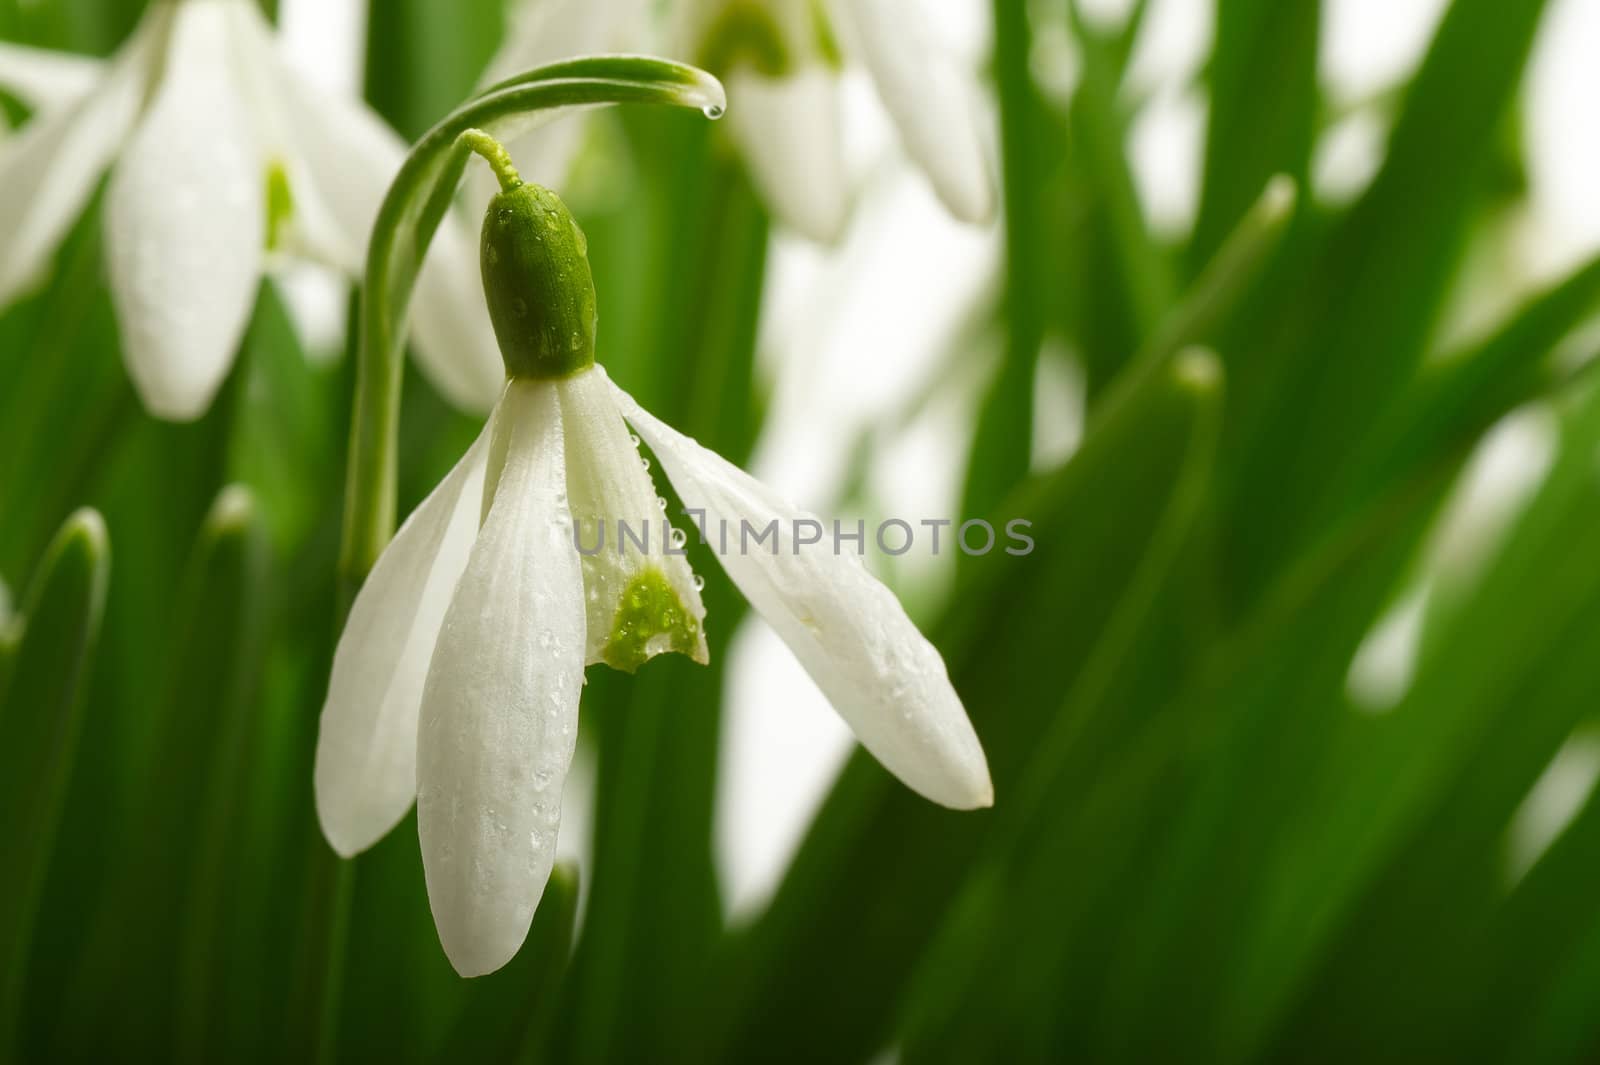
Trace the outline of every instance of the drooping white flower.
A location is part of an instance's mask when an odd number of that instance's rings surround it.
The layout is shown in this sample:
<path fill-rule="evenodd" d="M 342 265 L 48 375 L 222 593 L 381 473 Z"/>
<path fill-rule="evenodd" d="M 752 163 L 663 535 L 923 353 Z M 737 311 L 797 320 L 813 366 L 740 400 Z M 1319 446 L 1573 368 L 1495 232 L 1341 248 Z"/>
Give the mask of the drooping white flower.
<path fill-rule="evenodd" d="M 866 748 L 906 784 L 933 801 L 961 810 L 988 806 L 993 796 L 985 756 L 938 653 L 856 555 L 811 534 L 813 519 L 736 467 L 650 415 L 593 363 L 594 297 L 581 233 L 555 194 L 524 184 L 495 198 L 487 214 L 482 260 L 486 294 L 510 380 L 481 437 L 399 530 L 356 597 L 337 648 L 317 748 L 314 789 L 323 830 L 339 854 L 354 855 L 387 834 L 415 801 L 430 903 L 445 951 L 463 976 L 490 972 L 509 961 L 524 939 L 554 858 L 563 781 L 573 753 L 584 667 L 598 662 L 631 671 L 658 653 L 674 651 L 707 661 L 699 583 L 683 557 L 628 426 L 646 441 L 687 509 L 704 515 L 702 528 L 731 579 L 792 650 Z"/>
<path fill-rule="evenodd" d="M 230 366 L 266 269 L 288 258 L 310 259 L 359 276 L 369 231 L 389 182 L 405 155 L 405 145 L 365 104 L 317 92 L 287 67 L 276 49 L 272 30 L 251 0 L 157 0 L 116 56 L 103 62 L 15 46 L 0 47 L 0 82 L 36 108 L 34 116 L 0 147 L 0 234 L 0 307 L 44 273 L 56 248 L 109 168 L 104 235 L 109 278 L 130 376 L 147 409 L 158 416 L 183 421 L 203 414 Z M 490 357 L 461 356 L 463 342 L 488 343 L 489 326 L 470 281 L 471 243 L 465 224 L 442 225 L 418 286 L 413 323 L 424 370 L 447 397 L 467 409 L 487 410 L 498 394 L 502 372 Z"/>
<path fill-rule="evenodd" d="M 729 88 L 727 122 L 760 192 L 780 218 L 811 239 L 830 242 L 840 238 L 848 218 L 850 198 L 843 157 L 839 76 L 845 64 L 861 63 L 868 71 L 909 155 L 922 168 L 952 215 L 969 222 L 987 222 L 995 208 L 994 187 L 978 128 L 975 80 L 929 31 L 921 0 L 673 0 L 661 25 L 653 25 L 641 0 L 523 0 L 512 28 L 490 68 L 489 81 L 524 67 L 588 52 L 645 49 L 691 61 L 718 75 Z M 549 181 L 563 177 L 556 166 L 569 158 L 576 139 L 570 130 L 543 142 L 530 172 Z"/>

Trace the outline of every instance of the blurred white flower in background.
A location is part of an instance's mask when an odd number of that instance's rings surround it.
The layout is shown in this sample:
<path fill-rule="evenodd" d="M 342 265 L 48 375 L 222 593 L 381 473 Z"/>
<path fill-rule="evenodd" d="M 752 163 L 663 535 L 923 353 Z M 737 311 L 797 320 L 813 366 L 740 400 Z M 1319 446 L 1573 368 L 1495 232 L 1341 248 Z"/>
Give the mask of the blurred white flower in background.
<path fill-rule="evenodd" d="M 372 221 L 407 148 L 370 109 L 357 101 L 317 91 L 284 65 L 267 22 L 251 0 L 213 0 L 203 3 L 154 3 L 118 54 L 104 62 L 15 46 L 0 47 L 0 84 L 36 108 L 32 118 L 0 147 L 0 231 L 9 235 L 0 253 L 0 306 L 10 302 L 46 272 L 57 247 L 109 168 L 104 227 L 106 262 L 129 375 L 146 407 L 156 416 L 185 421 L 204 413 L 231 365 L 265 271 L 308 259 L 359 277 Z M 472 233 L 465 223 L 442 225 L 414 301 L 413 319 L 424 370 L 447 398 L 468 409 L 487 410 L 498 395 L 502 374 L 477 286 Z"/>
<path fill-rule="evenodd" d="M 657 24 L 642 0 L 523 0 L 485 79 L 488 83 L 523 69 L 578 54 L 611 51 L 652 51 L 701 65 L 726 81 L 730 103 L 726 122 L 760 192 L 779 219 L 811 239 L 831 243 L 841 239 L 850 215 L 851 185 L 845 166 L 841 73 L 849 66 L 862 65 L 868 72 L 908 154 L 926 174 L 948 211 L 965 222 L 982 223 L 992 218 L 997 200 L 978 121 L 980 93 L 976 77 L 930 28 L 920 0 L 677 0 Z M 578 135 L 570 129 L 556 136 L 545 134 L 537 157 L 529 153 L 525 168 L 539 180 L 562 185 L 561 167 L 572 156 Z"/>

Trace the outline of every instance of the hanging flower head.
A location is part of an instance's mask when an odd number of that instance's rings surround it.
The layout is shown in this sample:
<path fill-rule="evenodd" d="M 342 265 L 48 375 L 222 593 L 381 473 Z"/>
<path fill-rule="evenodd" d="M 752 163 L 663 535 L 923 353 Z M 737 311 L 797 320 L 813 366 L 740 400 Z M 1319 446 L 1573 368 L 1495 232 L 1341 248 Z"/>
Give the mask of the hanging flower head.
<path fill-rule="evenodd" d="M 651 47 L 689 60 L 723 78 L 736 102 L 726 119 L 758 189 L 781 219 L 812 240 L 836 242 L 848 222 L 850 198 L 843 157 L 839 76 L 848 64 L 866 67 L 910 157 L 920 166 L 951 213 L 964 221 L 986 222 L 995 210 L 994 188 L 978 129 L 975 81 L 928 30 L 921 0 L 674 0 L 659 31 L 652 34 L 649 6 L 639 0 L 522 0 L 505 44 L 490 65 L 488 81 L 518 69 L 585 52 Z M 572 131 L 547 139 L 533 165 L 556 178 L 577 144 Z"/>
<path fill-rule="evenodd" d="M 277 260 L 303 258 L 359 274 L 370 227 L 389 181 L 406 153 L 403 143 L 364 104 L 318 93 L 287 68 L 275 49 L 271 28 L 250 0 L 155 1 L 120 52 L 106 63 L 15 46 L 0 47 L 0 81 L 37 108 L 28 124 L 0 147 L 0 234 L 0 306 L 13 299 L 40 274 L 107 169 L 112 171 L 105 204 L 105 256 L 129 374 L 145 406 L 156 416 L 183 421 L 204 413 L 231 364 L 265 270 Z M 414 324 L 424 369 L 448 399 L 468 409 L 487 410 L 500 390 L 500 367 L 473 344 L 460 356 L 461 338 L 488 337 L 488 324 L 469 282 L 470 240 L 465 227 L 443 226 L 418 292 Z"/>
<path fill-rule="evenodd" d="M 711 522 L 778 530 L 776 543 L 717 554 L 732 580 L 785 641 L 868 750 L 911 787 L 934 802 L 965 810 L 992 803 L 985 756 L 937 652 L 860 560 L 794 534 L 810 517 L 728 462 L 648 414 L 594 362 L 595 296 L 582 231 L 555 193 L 520 181 L 500 147 L 481 136 L 474 146 L 493 161 L 502 186 L 485 217 L 481 253 L 484 286 L 508 381 L 481 437 L 399 530 L 357 595 L 335 655 L 316 756 L 316 799 L 323 830 L 339 854 L 354 855 L 388 833 L 415 801 L 429 897 L 445 952 L 462 975 L 486 974 L 509 961 L 525 937 L 554 857 L 562 787 L 573 753 L 584 668 L 597 662 L 631 672 L 659 653 L 676 652 L 707 661 L 700 591 L 627 426 L 647 442 L 685 506 Z M 612 546 L 600 539 L 600 528 L 620 532 Z"/>

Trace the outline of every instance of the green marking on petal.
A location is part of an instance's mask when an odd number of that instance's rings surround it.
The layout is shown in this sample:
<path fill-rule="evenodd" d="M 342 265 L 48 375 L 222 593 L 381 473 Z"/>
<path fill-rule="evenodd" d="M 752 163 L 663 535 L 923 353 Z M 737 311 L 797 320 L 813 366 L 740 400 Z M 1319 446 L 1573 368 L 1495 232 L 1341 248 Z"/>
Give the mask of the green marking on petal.
<path fill-rule="evenodd" d="M 700 54 L 699 65 L 710 71 L 725 73 L 742 64 L 769 78 L 783 77 L 792 70 L 792 57 L 780 29 L 763 5 L 746 0 L 730 2 L 706 32 Z"/>
<path fill-rule="evenodd" d="M 623 593 L 614 619 L 610 638 L 603 652 L 604 661 L 613 668 L 631 673 L 656 654 L 670 651 L 693 656 L 700 640 L 700 622 L 685 606 L 678 594 L 659 569 L 652 567 L 641 571 L 632 578 Z"/>
<path fill-rule="evenodd" d="M 267 213 L 266 222 L 266 246 L 268 251 L 278 250 L 282 246 L 294 213 L 293 196 L 287 171 L 280 161 L 274 160 L 269 163 L 266 174 L 265 204 Z"/>
<path fill-rule="evenodd" d="M 819 52 L 825 64 L 836 71 L 844 67 L 843 52 L 831 21 L 821 0 L 814 0 L 810 6 L 812 15 L 814 33 Z"/>

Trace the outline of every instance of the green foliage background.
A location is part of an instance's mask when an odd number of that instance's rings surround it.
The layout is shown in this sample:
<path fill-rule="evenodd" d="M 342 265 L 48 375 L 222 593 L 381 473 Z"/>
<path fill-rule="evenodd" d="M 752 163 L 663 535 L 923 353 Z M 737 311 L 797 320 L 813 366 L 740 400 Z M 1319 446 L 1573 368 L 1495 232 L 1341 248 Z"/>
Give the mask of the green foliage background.
<path fill-rule="evenodd" d="M 1083 21 L 1071 0 L 1031 5 L 1068 23 L 1081 53 L 1081 82 L 1068 105 L 1051 102 L 1029 75 L 1034 25 L 1020 0 L 996 0 L 992 76 L 1000 104 L 1006 281 L 992 310 L 1005 353 L 979 404 L 962 513 L 1032 517 L 1036 554 L 968 560 L 944 616 L 926 619 L 988 750 L 998 798 L 992 811 L 962 815 L 927 805 L 859 752 L 838 780 L 769 907 L 745 928 L 725 928 L 711 852 L 725 645 L 744 607 L 708 559 L 713 669 L 668 656 L 633 677 L 592 670 L 581 718 L 599 770 L 591 867 L 558 870 L 513 965 L 472 983 L 456 979 L 436 944 L 410 821 L 349 867 L 322 844 L 310 806 L 310 759 L 329 659 L 351 363 L 308 363 L 269 282 L 222 398 L 199 424 L 166 426 L 143 415 L 122 372 L 91 209 L 61 251 L 53 283 L 0 317 L 0 562 L 22 614 L 0 641 L 0 806 L 7 832 L 0 888 L 0 1052 L 19 1060 L 865 1061 L 894 1046 L 906 1062 L 1404 1060 L 1585 1061 L 1600 1053 L 1600 803 L 1592 798 L 1520 880 L 1506 874 L 1507 825 L 1564 741 L 1593 722 L 1600 669 L 1600 395 L 1586 370 L 1551 354 L 1598 307 L 1600 261 L 1527 301 L 1481 340 L 1443 352 L 1437 338 L 1469 250 L 1523 195 L 1514 107 L 1542 1 L 1454 0 L 1416 77 L 1394 97 L 1395 123 L 1381 173 L 1353 205 L 1335 211 L 1302 196 L 1287 225 L 1252 207 L 1275 173 L 1306 182 L 1312 145 L 1332 117 L 1318 87 L 1318 0 L 1218 0 L 1201 202 L 1193 232 L 1176 244 L 1151 236 L 1134 195 L 1125 146 L 1136 101 L 1122 79 L 1146 4 L 1114 32 Z M 693 114 L 617 113 L 604 195 L 567 191 L 590 236 L 608 366 L 659 415 L 737 461 L 749 455 L 765 403 L 751 368 L 770 222 L 717 131 Z M 1529 402 L 1551 410 L 1560 430 L 1555 464 L 1487 564 L 1431 599 L 1414 683 L 1389 714 L 1355 713 L 1345 679 L 1360 641 L 1416 579 L 1424 544 L 1465 462 L 1491 425 Z M 502 32 L 499 0 L 387 0 L 371 5 L 368 98 L 409 138 L 467 96 Z M 1047 335 L 1081 353 L 1089 387 L 1088 430 L 1064 467 L 1028 476 L 1035 369 Z M 2 0 L 3 38 L 103 54 L 116 46 L 140 7 L 115 0 Z M 476 431 L 411 375 L 402 420 L 401 509 L 420 499 Z M 576 927 L 578 875 L 591 885 Z"/>

